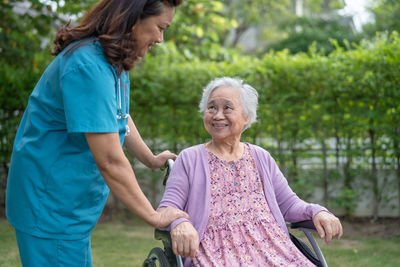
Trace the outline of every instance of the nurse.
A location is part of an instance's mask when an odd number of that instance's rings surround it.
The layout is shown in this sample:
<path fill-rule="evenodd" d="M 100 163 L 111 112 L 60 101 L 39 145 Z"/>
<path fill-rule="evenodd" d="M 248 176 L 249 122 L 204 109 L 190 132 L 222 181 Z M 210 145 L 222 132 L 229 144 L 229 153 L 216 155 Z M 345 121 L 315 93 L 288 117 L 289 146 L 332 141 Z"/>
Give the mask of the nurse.
<path fill-rule="evenodd" d="M 33 91 L 16 135 L 7 184 L 6 213 L 8 219 L 15 229 L 21 260 L 23 266 L 92 266 L 91 258 L 90 235 L 101 213 L 110 190 L 135 214 L 154 227 L 164 227 L 177 218 L 188 217 L 186 213 L 171 208 L 155 211 L 140 189 L 131 166 L 122 149 L 122 144 L 134 156 L 149 168 L 159 168 L 170 158 L 174 159 L 176 155 L 167 151 L 154 155 L 143 141 L 129 114 L 129 70 L 133 69 L 134 62 L 143 58 L 153 45 L 163 41 L 163 32 L 172 22 L 175 8 L 182 0 L 103 0 L 94 7 L 77 27 L 65 26 L 58 31 L 53 52 L 56 57 L 45 71 Z"/>

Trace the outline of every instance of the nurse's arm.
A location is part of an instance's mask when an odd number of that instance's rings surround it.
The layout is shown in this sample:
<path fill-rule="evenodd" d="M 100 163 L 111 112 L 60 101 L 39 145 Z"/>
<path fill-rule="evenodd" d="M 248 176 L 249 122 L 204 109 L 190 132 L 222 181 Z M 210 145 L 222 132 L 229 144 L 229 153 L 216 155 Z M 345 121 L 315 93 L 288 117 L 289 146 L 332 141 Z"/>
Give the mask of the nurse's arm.
<path fill-rule="evenodd" d="M 146 222 L 155 227 L 166 227 L 174 220 L 178 218 L 188 218 L 188 215 L 182 211 L 170 207 L 166 209 L 155 211 L 143 193 L 138 184 L 132 168 L 121 147 L 118 133 L 85 133 L 86 138 L 97 165 L 102 175 L 110 189 L 130 211 L 142 218 Z"/>
<path fill-rule="evenodd" d="M 172 159 L 175 160 L 177 156 L 169 151 L 164 151 L 158 155 L 154 156 L 152 152 L 145 143 L 141 137 L 131 117 L 129 117 L 128 121 L 128 125 L 130 129 L 130 134 L 125 137 L 124 144 L 130 154 L 135 157 L 141 162 L 148 167 L 152 169 L 160 168 L 165 164 L 168 159 Z"/>

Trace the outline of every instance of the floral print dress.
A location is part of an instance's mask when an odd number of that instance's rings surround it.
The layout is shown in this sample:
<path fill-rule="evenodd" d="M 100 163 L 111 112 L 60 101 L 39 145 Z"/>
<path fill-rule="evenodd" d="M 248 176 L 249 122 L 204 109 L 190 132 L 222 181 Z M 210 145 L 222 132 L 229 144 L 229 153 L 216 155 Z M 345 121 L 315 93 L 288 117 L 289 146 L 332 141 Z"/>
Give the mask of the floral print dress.
<path fill-rule="evenodd" d="M 228 161 L 222 160 L 208 150 L 208 158 L 211 174 L 211 198 L 209 220 L 204 234 L 201 240 L 196 258 L 192 260 L 192 266 L 292 266 L 314 266 L 294 245 L 284 230 L 277 223 L 270 210 L 264 194 L 263 187 L 255 162 L 251 155 L 249 147 L 246 143 L 243 157 L 236 161 Z"/>

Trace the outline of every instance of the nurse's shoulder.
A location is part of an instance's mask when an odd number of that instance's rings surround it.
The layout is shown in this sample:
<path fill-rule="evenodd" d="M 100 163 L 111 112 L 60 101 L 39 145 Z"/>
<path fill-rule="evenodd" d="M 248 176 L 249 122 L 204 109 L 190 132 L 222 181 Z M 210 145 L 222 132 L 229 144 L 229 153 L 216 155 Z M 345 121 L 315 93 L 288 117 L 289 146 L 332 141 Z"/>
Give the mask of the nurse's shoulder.
<path fill-rule="evenodd" d="M 59 61 L 60 73 L 62 77 L 72 71 L 76 71 L 82 68 L 86 69 L 95 68 L 99 68 L 108 71 L 113 72 L 112 66 L 108 63 L 104 56 L 102 48 L 100 43 L 96 41 L 92 38 L 71 43 L 55 58 Z"/>

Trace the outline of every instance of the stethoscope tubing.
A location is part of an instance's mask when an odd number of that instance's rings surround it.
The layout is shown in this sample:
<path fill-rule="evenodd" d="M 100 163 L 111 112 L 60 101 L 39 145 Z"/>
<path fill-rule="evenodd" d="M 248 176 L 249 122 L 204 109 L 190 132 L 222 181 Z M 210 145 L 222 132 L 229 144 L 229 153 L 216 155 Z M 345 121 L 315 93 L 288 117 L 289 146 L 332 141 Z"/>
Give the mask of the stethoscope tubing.
<path fill-rule="evenodd" d="M 130 134 L 130 130 L 128 124 L 128 117 L 130 117 L 128 110 L 126 91 L 126 86 L 125 89 L 125 110 L 126 108 L 125 116 L 122 111 L 122 106 L 121 89 L 121 85 L 120 78 L 118 78 L 118 93 L 119 105 L 116 117 L 117 120 L 124 119 L 126 120 L 126 131 L 125 135 L 127 136 Z"/>

